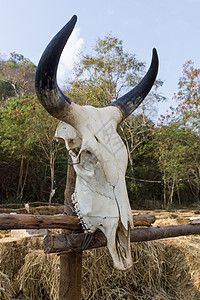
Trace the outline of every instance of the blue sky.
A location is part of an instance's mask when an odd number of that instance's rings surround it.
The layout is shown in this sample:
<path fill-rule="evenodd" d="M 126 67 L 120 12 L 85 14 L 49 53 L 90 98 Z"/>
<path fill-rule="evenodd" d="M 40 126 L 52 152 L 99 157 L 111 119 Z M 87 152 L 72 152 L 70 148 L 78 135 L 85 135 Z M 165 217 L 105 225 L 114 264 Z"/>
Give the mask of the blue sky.
<path fill-rule="evenodd" d="M 57 32 L 71 17 L 75 13 L 78 17 L 77 26 L 69 45 L 63 56 L 60 67 L 59 76 L 67 76 L 67 72 L 71 69 L 73 59 L 76 59 L 77 52 L 81 50 L 90 53 L 94 44 L 98 37 L 102 38 L 109 32 L 123 41 L 125 50 L 136 55 L 139 60 L 146 62 L 148 67 L 151 59 L 152 48 L 156 47 L 158 51 L 160 63 L 159 72 L 159 78 L 165 82 L 160 91 L 169 99 L 168 103 L 159 105 L 159 113 L 165 113 L 167 107 L 171 105 L 176 105 L 172 101 L 173 94 L 177 91 L 178 81 L 182 73 L 182 66 L 188 60 L 194 61 L 196 67 L 200 67 L 199 63 L 200 53 L 200 0 L 106 0 L 97 1 L 93 0 L 76 0 L 72 1 L 64 0 L 0 0 L 1 17 L 0 20 L 0 30 L 1 42 L 0 53 L 8 58 L 10 52 L 14 52 L 21 53 L 32 61 L 37 64 L 44 49 L 50 40 Z"/>

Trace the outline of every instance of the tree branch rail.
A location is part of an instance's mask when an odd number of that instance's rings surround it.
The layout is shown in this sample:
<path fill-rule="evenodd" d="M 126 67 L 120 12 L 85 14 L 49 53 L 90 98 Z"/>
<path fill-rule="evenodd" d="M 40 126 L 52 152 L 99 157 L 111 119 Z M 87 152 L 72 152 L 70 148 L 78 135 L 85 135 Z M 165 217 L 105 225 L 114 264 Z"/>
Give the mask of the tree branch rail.
<path fill-rule="evenodd" d="M 61 215 L 39 215 L 19 214 L 0 214 L 0 230 L 17 229 L 66 229 L 76 231 L 83 231 L 81 226 L 79 223 L 79 219 L 75 216 L 70 216 L 65 214 Z M 156 219 L 153 214 L 139 215 L 134 215 L 133 218 L 134 226 L 150 226 L 154 223 Z"/>
<path fill-rule="evenodd" d="M 78 252 L 83 250 L 96 248 L 106 246 L 106 238 L 101 231 L 96 231 L 90 239 L 90 234 L 84 233 L 76 233 L 78 234 L 73 233 L 68 235 L 62 234 L 50 234 L 46 235 L 43 242 L 44 248 L 44 253 L 60 253 L 60 254 L 72 251 L 78 251 Z M 141 242 L 154 240 L 182 236 L 194 235 L 196 234 L 200 235 L 200 224 L 194 224 L 196 225 L 189 224 L 184 225 L 175 225 L 158 227 L 142 228 L 136 228 L 131 231 L 131 242 Z M 82 248 L 85 242 L 88 238 L 90 241 L 89 245 L 84 249 Z"/>

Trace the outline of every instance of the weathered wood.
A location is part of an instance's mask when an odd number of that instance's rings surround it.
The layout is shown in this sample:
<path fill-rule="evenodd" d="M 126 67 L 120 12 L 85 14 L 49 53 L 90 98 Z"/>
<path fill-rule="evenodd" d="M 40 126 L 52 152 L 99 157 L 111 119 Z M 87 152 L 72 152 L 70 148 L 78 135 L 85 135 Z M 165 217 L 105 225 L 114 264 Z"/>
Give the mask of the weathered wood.
<path fill-rule="evenodd" d="M 72 202 L 71 197 L 74 192 L 75 188 L 76 178 L 76 174 L 74 169 L 73 166 L 71 157 L 68 154 L 68 164 L 67 175 L 66 186 L 64 194 L 65 199 L 64 200 L 64 213 L 66 213 L 68 215 L 75 215 L 72 210 L 73 205 Z"/>
<path fill-rule="evenodd" d="M 60 273 L 59 296 L 59 300 L 81 300 L 81 287 L 82 265 L 82 252 L 71 251 L 70 253 L 66 253 L 60 256 Z M 78 217 L 73 216 L 71 196 L 73 194 L 75 187 L 76 175 L 73 167 L 71 159 L 69 155 L 68 159 L 68 163 L 67 178 L 66 187 L 64 195 L 65 195 L 64 208 L 65 217 L 69 218 L 70 217 L 76 219 L 77 224 L 80 229 L 80 225 L 78 225 Z M 67 236 L 72 232 L 64 229 L 62 233 Z"/>
<path fill-rule="evenodd" d="M 157 227 L 145 228 L 136 228 L 131 231 L 131 242 L 141 242 L 160 239 L 169 238 L 180 236 L 186 236 L 191 235 L 200 234 L 200 224 L 193 225 L 189 224 L 185 225 L 178 225 Z M 67 236 L 68 235 L 57 234 L 59 235 L 47 235 L 44 239 L 44 249 L 45 253 L 56 253 L 66 251 L 78 251 L 82 250 L 82 246 L 87 238 L 88 238 L 87 234 L 83 233 L 74 233 Z M 87 248 L 87 249 L 91 249 L 106 246 L 106 239 L 103 233 L 99 231 L 95 232 L 91 241 Z"/>
<path fill-rule="evenodd" d="M 145 226 L 150 227 L 156 220 L 156 218 L 154 214 L 142 214 L 144 215 L 139 214 L 137 215 L 133 215 L 133 220 L 134 226 Z"/>
<path fill-rule="evenodd" d="M 59 300 L 77 300 L 81 299 L 81 286 L 82 264 L 82 252 L 77 252 L 74 251 L 70 252 L 60 256 L 60 277 L 59 296 Z"/>
<path fill-rule="evenodd" d="M 47 215 L 39 215 L 17 214 L 0 214 L 0 229 L 2 230 L 13 229 L 53 229 L 60 228 L 72 230 L 81 230 L 81 226 L 77 223 L 79 222 L 77 217 L 65 215 L 57 215 L 53 216 Z"/>
<path fill-rule="evenodd" d="M 39 215 L 17 214 L 0 214 L 0 230 L 15 229 L 66 229 L 76 231 L 82 231 L 81 225 L 79 223 L 79 219 L 75 216 L 70 216 L 66 214 L 60 215 Z M 155 216 L 152 214 L 145 215 L 137 215 L 133 216 L 134 226 L 151 226 L 155 221 Z M 72 214 L 72 212 L 69 206 L 65 210 L 69 209 Z"/>

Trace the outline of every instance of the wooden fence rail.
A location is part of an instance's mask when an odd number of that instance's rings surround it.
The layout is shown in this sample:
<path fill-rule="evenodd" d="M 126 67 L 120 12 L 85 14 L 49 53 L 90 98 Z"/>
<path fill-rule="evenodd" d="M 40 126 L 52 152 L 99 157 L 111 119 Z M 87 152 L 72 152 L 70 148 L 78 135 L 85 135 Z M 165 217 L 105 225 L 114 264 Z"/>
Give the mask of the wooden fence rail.
<path fill-rule="evenodd" d="M 70 216 L 65 214 L 61 215 L 39 215 L 19 214 L 0 214 L 0 230 L 15 229 L 66 229 L 76 231 L 82 231 L 82 227 L 79 223 L 79 219 L 75 216 Z M 135 226 L 151 226 L 155 221 L 155 217 L 153 214 L 139 215 L 133 215 L 133 221 Z"/>
<path fill-rule="evenodd" d="M 101 231 L 97 231 L 90 238 L 90 234 L 80 233 L 73 233 L 68 235 L 62 234 L 50 234 L 45 236 L 43 244 L 44 244 L 44 249 L 45 253 L 62 253 L 70 251 L 75 251 L 79 252 L 86 249 L 86 248 L 83 249 L 83 245 L 87 244 L 87 240 L 91 240 L 88 245 L 87 249 L 91 249 L 106 246 L 106 239 L 104 235 Z M 145 228 L 136 228 L 131 231 L 131 242 L 141 242 L 160 239 L 191 235 L 200 234 L 200 224 L 193 225 L 189 224 L 184 225 L 177 225 L 157 227 Z"/>

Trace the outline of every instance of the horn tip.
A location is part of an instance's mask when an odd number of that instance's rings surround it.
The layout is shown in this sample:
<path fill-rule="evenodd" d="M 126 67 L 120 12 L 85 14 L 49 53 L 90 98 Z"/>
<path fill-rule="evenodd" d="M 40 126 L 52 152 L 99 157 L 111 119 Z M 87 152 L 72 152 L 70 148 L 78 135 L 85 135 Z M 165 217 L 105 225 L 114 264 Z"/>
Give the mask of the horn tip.
<path fill-rule="evenodd" d="M 71 19 L 73 21 L 76 23 L 77 19 L 77 15 L 73 15 Z"/>
<path fill-rule="evenodd" d="M 152 48 L 154 49 L 152 51 L 154 56 L 158 56 L 158 53 L 156 48 Z"/>
<path fill-rule="evenodd" d="M 153 49 L 152 53 L 153 51 L 152 56 L 152 63 L 157 65 L 157 70 L 158 68 L 159 62 L 158 53 L 156 49 L 157 48 L 153 48 Z"/>

